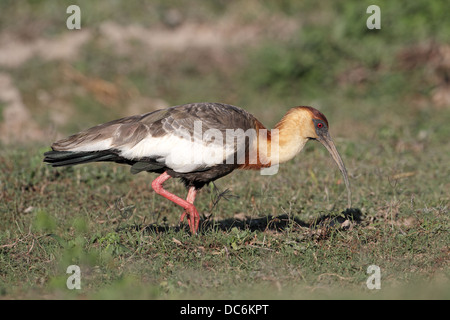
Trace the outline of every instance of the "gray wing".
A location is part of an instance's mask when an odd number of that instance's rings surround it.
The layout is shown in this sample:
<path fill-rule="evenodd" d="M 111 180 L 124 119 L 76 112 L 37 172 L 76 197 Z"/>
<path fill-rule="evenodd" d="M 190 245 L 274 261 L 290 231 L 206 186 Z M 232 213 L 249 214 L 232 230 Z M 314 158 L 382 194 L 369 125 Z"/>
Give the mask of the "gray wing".
<path fill-rule="evenodd" d="M 225 134 L 227 129 L 241 129 L 246 130 L 255 127 L 254 123 L 256 119 L 248 112 L 240 108 L 231 105 L 216 103 L 195 103 L 177 106 L 159 111 L 165 111 L 165 115 L 157 119 L 151 114 L 142 118 L 141 123 L 148 125 L 150 129 L 150 134 L 155 137 L 179 131 L 181 129 L 187 130 L 191 136 L 194 134 L 195 124 L 201 123 L 202 133 L 210 129 L 214 129 L 219 130 Z"/>
<path fill-rule="evenodd" d="M 194 103 L 164 109 L 141 115 L 124 118 L 96 126 L 54 143 L 51 148 L 56 151 L 87 152 L 112 150 L 122 158 L 138 162 L 151 162 L 153 166 L 160 164 L 182 172 L 187 172 L 193 170 L 199 170 L 212 165 L 222 163 L 231 155 L 230 150 L 236 151 L 236 145 L 226 146 L 225 138 L 228 130 L 235 130 L 240 129 L 244 131 L 254 128 L 256 119 L 246 111 L 234 106 L 216 103 Z M 196 157 L 196 154 L 192 152 L 195 141 L 201 141 L 204 147 L 217 156 L 213 162 L 203 161 L 186 161 L 182 158 Z M 141 163 L 136 170 L 143 170 L 146 166 Z M 218 142 L 219 133 L 222 134 L 223 140 Z M 222 143 L 223 151 L 221 156 L 219 143 Z"/>

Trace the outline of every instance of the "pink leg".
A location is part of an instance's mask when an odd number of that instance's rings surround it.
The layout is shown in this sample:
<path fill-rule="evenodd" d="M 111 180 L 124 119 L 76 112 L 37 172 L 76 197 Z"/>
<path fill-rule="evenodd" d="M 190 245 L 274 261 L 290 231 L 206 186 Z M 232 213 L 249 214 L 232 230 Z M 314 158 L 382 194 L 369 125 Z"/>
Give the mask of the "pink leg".
<path fill-rule="evenodd" d="M 190 187 L 188 193 L 186 201 L 187 201 L 192 204 L 194 203 L 197 192 L 197 189 L 194 187 Z"/>
<path fill-rule="evenodd" d="M 197 192 L 198 191 L 194 188 L 196 187 L 190 187 L 188 193 L 186 200 L 187 202 L 192 204 L 194 203 Z M 180 223 L 182 223 L 187 213 L 188 212 L 184 211 L 180 218 Z M 188 220 L 189 226 L 191 226 L 191 222 L 188 214 Z M 197 224 L 196 229 L 198 229 L 198 225 L 199 221 L 197 221 Z"/>
<path fill-rule="evenodd" d="M 165 172 L 162 174 L 152 182 L 152 187 L 155 191 L 155 192 L 171 201 L 185 209 L 185 211 L 182 215 L 180 220 L 183 220 L 186 215 L 188 215 L 188 220 L 190 228 L 192 234 L 196 233 L 199 225 L 200 217 L 193 203 L 195 199 L 196 189 L 192 190 L 193 187 L 190 188 L 187 199 L 188 200 L 184 200 L 173 194 L 164 189 L 162 184 L 172 177 Z"/>

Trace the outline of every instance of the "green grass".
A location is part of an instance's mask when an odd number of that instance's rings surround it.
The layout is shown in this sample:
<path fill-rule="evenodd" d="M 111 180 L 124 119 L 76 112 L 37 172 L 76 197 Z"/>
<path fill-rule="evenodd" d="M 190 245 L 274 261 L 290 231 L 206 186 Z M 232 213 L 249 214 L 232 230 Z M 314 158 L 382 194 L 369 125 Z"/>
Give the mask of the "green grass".
<path fill-rule="evenodd" d="M 217 183 L 220 189 L 229 188 L 235 197 L 219 202 L 208 221 L 203 223 L 199 235 L 191 236 L 186 227 L 178 228 L 179 208 L 151 193 L 148 175 L 130 176 L 127 168 L 116 165 L 97 165 L 55 170 L 40 163 L 40 153 L 30 156 L 26 150 L 1 156 L 1 172 L 9 172 L 9 176 L 2 176 L 1 289 L 5 297 L 32 297 L 67 298 L 80 296 L 91 298 L 214 298 L 304 298 L 310 296 L 338 297 L 342 288 L 347 297 L 386 297 L 407 295 L 415 298 L 448 297 L 448 203 L 448 195 L 444 191 L 448 182 L 438 174 L 444 159 L 440 155 L 404 159 L 412 162 L 402 166 L 397 159 L 374 158 L 367 150 L 361 150 L 370 157 L 358 161 L 360 166 L 350 165 L 355 205 L 363 214 L 361 221 L 355 220 L 349 230 L 335 223 L 345 205 L 345 197 L 338 172 L 329 168 L 330 158 L 317 145 L 281 169 L 280 173 L 272 177 L 263 177 L 254 172 L 234 174 Z M 366 270 L 371 263 L 381 267 L 383 290 L 376 294 L 365 288 Z M 82 291 L 73 293 L 67 290 L 65 269 L 72 263 L 82 268 Z M 199 197 L 197 207 L 208 216 L 214 200 L 215 190 L 205 188 Z M 426 170 L 398 180 L 391 176 L 408 171 L 426 160 L 428 164 Z M 179 183 L 168 183 L 170 190 L 180 194 L 185 192 Z M 426 286 L 413 294 L 405 288 L 419 284 Z M 425 283 L 440 282 L 437 291 L 431 290 Z M 341 149 L 346 156 L 345 144 L 340 144 Z"/>
<path fill-rule="evenodd" d="M 44 61 L 36 56 L 17 68 L 0 68 L 11 76 L 38 125 L 53 127 L 65 135 L 127 114 L 127 106 L 137 98 L 161 97 L 171 105 L 196 101 L 221 101 L 245 107 L 270 128 L 293 105 L 314 105 L 326 114 L 333 137 L 347 167 L 352 185 L 354 210 L 345 212 L 346 194 L 339 172 L 324 147 L 310 141 L 300 155 L 281 167 L 278 175 L 262 176 L 257 172 L 236 172 L 201 190 L 195 203 L 202 217 L 199 235 L 191 236 L 186 225 L 179 225 L 180 208 L 155 194 L 149 185 L 155 175 L 143 174 L 131 175 L 127 166 L 106 163 L 54 169 L 42 163 L 42 157 L 53 137 L 47 142 L 0 145 L 0 298 L 91 299 L 129 298 L 146 299 L 272 299 L 331 298 L 366 299 L 427 298 L 449 299 L 450 295 L 449 206 L 450 106 L 436 104 L 432 98 L 450 71 L 419 51 L 431 43 L 443 48 L 450 29 L 444 11 L 445 3 L 420 1 L 407 6 L 382 1 L 382 30 L 374 32 L 365 30 L 366 5 L 334 0 L 317 5 L 309 1 L 237 1 L 227 6 L 222 0 L 199 6 L 193 1 L 175 3 L 189 22 L 213 23 L 216 19 L 231 19 L 235 23 L 263 25 L 269 17 L 297 20 L 299 26 L 290 39 L 261 38 L 257 45 L 225 48 L 222 52 L 194 49 L 188 52 L 143 52 L 138 42 L 130 55 L 120 56 L 95 33 L 70 66 L 90 79 L 101 79 L 118 87 L 121 93 L 111 104 L 99 99 L 98 93 L 65 76 L 65 61 Z M 55 14 L 59 7 L 46 1 L 15 1 L 1 6 L 2 22 L 12 32 L 24 36 L 39 37 L 23 23 L 14 24 L 10 21 L 34 21 L 46 36 L 59 34 L 65 16 Z M 161 28 L 166 11 L 172 7 L 165 1 L 156 1 L 139 11 L 134 4 L 79 4 L 84 9 L 82 26 L 96 28 L 114 12 L 113 21 L 126 25 L 131 21 L 145 26 Z M 73 265 L 81 266 L 81 290 L 66 289 L 67 267 Z M 366 285 L 368 265 L 381 267 L 381 290 L 369 290 Z M 184 197 L 187 192 L 178 181 L 167 181 L 168 189 Z M 53 124 L 55 109 L 68 117 L 64 123 Z M 228 190 L 216 205 L 218 193 Z M 0 101 L 0 112 L 8 105 Z"/>

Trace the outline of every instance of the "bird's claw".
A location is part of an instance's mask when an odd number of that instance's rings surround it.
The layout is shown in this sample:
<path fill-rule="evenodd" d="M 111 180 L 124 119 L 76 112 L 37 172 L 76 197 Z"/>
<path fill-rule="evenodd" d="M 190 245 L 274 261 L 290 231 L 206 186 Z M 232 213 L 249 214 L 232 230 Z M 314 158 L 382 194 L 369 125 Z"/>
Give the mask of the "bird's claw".
<path fill-rule="evenodd" d="M 196 210 L 195 209 L 191 211 L 193 212 L 188 212 L 185 210 L 181 216 L 180 219 L 180 224 L 183 223 L 185 217 L 187 217 L 188 225 L 189 223 L 190 230 L 192 234 L 196 234 L 199 227 L 200 217 L 200 216 Z"/>

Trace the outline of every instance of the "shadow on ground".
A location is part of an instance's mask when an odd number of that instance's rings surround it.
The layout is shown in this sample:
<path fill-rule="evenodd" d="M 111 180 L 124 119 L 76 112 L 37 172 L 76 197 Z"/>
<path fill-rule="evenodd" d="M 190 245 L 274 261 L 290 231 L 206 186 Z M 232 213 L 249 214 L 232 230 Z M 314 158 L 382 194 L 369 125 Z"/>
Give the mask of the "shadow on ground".
<path fill-rule="evenodd" d="M 199 229 L 199 233 L 207 232 L 208 230 L 217 229 L 224 231 L 228 231 L 234 228 L 253 231 L 282 231 L 288 228 L 297 227 L 315 230 L 321 228 L 326 228 L 339 227 L 347 230 L 352 225 L 359 224 L 363 219 L 363 215 L 360 209 L 356 208 L 345 209 L 340 215 L 333 214 L 323 215 L 310 222 L 304 221 L 295 217 L 291 217 L 285 214 L 276 216 L 269 215 L 264 217 L 255 217 L 257 218 L 248 217 L 230 218 L 219 220 L 212 219 L 211 217 L 201 219 Z M 134 226 L 134 228 L 148 232 L 154 233 L 174 231 L 177 232 L 185 228 L 188 230 L 187 224 L 175 226 L 152 224 L 147 226 Z"/>

